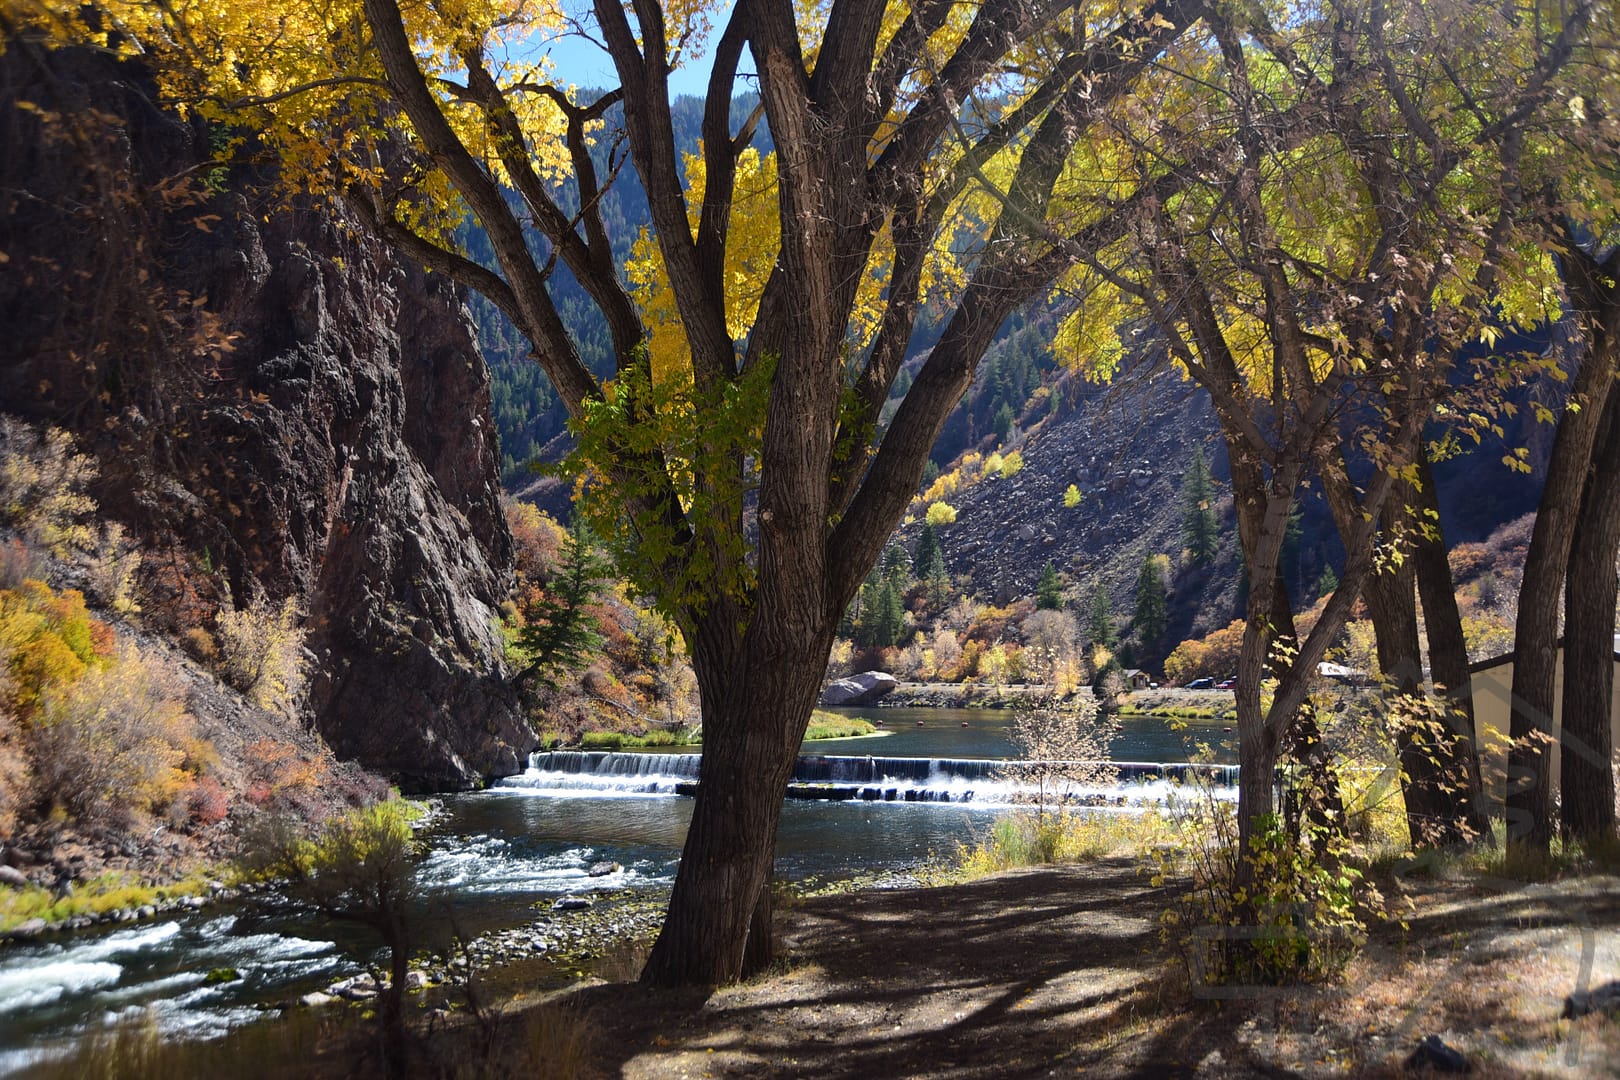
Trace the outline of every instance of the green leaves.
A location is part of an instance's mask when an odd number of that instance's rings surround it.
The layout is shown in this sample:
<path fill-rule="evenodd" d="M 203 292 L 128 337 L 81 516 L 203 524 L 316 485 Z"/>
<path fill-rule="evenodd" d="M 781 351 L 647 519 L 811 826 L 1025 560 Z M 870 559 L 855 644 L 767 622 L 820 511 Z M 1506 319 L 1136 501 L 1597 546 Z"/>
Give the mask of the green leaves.
<path fill-rule="evenodd" d="M 578 445 L 558 470 L 575 481 L 579 512 L 604 541 L 617 569 L 641 594 L 684 629 L 719 595 L 747 609 L 755 582 L 743 520 L 745 496 L 758 483 L 758 460 L 775 362 L 766 361 L 706 392 L 686 378 L 654 379 L 649 362 L 636 363 L 604 387 L 602 397 L 586 402 L 582 417 L 569 425 Z"/>

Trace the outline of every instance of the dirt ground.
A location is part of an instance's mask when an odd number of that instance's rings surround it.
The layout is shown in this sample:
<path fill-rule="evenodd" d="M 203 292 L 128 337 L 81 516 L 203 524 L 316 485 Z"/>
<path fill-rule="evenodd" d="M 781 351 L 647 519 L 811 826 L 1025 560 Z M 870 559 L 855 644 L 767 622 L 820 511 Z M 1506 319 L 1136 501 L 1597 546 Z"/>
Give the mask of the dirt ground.
<path fill-rule="evenodd" d="M 1170 897 L 1129 860 L 1019 871 L 949 887 L 876 891 L 813 899 L 782 915 L 783 960 L 766 976 L 709 994 L 651 991 L 630 983 L 597 983 L 561 999 L 592 1031 L 588 1073 L 637 1079 L 750 1076 L 970 1078 L 1078 1075 L 1102 1077 L 1291 1077 L 1404 1075 L 1400 1064 L 1423 1035 L 1436 1034 L 1468 1056 L 1476 1076 L 1620 1077 L 1620 1021 L 1610 1015 L 1560 1021 L 1565 994 L 1620 978 L 1620 879 L 1604 876 L 1528 885 L 1477 877 L 1438 881 L 1411 874 L 1395 883 L 1415 901 L 1408 927 L 1382 925 L 1337 985 L 1300 989 L 1238 988 L 1230 998 L 1213 999 L 1190 992 L 1181 961 L 1160 939 L 1158 916 Z"/>

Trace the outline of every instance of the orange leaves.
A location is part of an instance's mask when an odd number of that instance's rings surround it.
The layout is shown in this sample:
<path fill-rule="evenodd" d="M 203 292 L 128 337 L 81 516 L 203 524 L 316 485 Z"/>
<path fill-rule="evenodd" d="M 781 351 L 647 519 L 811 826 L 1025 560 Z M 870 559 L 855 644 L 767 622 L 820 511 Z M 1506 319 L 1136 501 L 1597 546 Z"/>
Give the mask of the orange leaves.
<path fill-rule="evenodd" d="M 41 581 L 26 581 L 19 588 L 0 590 L 0 666 L 5 676 L 0 688 L 0 702 L 25 719 L 35 711 L 43 696 L 77 682 L 92 666 L 103 666 L 115 652 L 112 629 L 89 616 L 82 594 L 73 589 L 57 594 Z"/>

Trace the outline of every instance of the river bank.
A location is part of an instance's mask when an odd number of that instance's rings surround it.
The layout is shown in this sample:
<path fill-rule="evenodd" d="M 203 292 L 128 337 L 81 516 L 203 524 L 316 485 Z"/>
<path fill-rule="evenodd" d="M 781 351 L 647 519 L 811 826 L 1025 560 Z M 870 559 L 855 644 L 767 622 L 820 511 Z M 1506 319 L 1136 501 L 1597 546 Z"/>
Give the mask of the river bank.
<path fill-rule="evenodd" d="M 764 977 L 708 994 L 650 990 L 628 982 L 597 981 L 548 1000 L 516 999 L 505 1008 L 506 1032 L 530 1031 L 546 1010 L 572 1024 L 570 1038 L 584 1042 L 572 1075 L 640 1078 L 757 1076 L 994 1078 L 1027 1076 L 1396 1077 L 1418 1040 L 1433 1033 L 1464 1054 L 1477 1077 L 1612 1077 L 1620 1054 L 1620 1023 L 1601 1015 L 1560 1019 L 1566 994 L 1620 977 L 1620 877 L 1600 875 L 1539 883 L 1507 881 L 1472 872 L 1395 874 L 1386 884 L 1412 902 L 1405 923 L 1381 923 L 1341 981 L 1320 987 L 1239 988 L 1221 1000 L 1193 992 L 1178 954 L 1161 936 L 1159 918 L 1176 884 L 1155 887 L 1135 860 L 1113 860 L 1017 871 L 944 887 L 870 891 L 806 900 L 779 918 L 783 959 Z"/>

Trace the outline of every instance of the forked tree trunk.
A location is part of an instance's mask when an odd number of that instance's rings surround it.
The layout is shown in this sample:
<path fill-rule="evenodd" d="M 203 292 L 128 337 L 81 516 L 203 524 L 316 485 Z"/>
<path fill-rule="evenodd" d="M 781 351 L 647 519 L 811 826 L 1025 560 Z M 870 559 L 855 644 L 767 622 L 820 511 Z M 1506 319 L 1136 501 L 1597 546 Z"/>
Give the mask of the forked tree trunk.
<path fill-rule="evenodd" d="M 1455 817 L 1436 841 L 1447 846 L 1490 838 L 1490 822 L 1482 778 L 1467 649 L 1443 532 L 1439 526 L 1437 489 L 1427 457 L 1419 462 L 1419 507 L 1432 513 L 1433 535 L 1419 540 L 1413 555 L 1429 653 L 1430 673 L 1436 692 L 1444 695 L 1449 707 L 1442 743 L 1436 748 L 1439 765 L 1454 793 Z"/>
<path fill-rule="evenodd" d="M 1617 588 L 1616 557 L 1620 542 L 1620 394 L 1611 393 L 1576 527 L 1566 585 L 1566 609 L 1561 758 L 1561 830 L 1566 838 L 1585 840 L 1612 838 L 1616 827 L 1612 721 L 1615 613 Z"/>
<path fill-rule="evenodd" d="M 1580 315 L 1585 349 L 1569 400 L 1579 409 L 1566 409 L 1561 415 L 1521 582 L 1515 639 L 1506 802 L 1507 845 L 1511 855 L 1546 857 L 1552 836 L 1551 770 L 1560 602 L 1580 505 L 1598 431 L 1611 392 L 1615 363 L 1616 294 L 1603 283 L 1601 269 L 1573 251 L 1566 265 L 1566 282 Z"/>
<path fill-rule="evenodd" d="M 1439 731 L 1427 725 L 1427 711 L 1422 704 L 1425 692 L 1415 590 L 1418 563 L 1414 553 L 1395 569 L 1369 576 L 1363 592 L 1375 630 L 1379 665 L 1387 681 L 1388 704 L 1395 713 L 1394 731 L 1410 842 L 1414 848 L 1454 845 L 1466 839 L 1470 798 L 1465 776 L 1456 776 L 1450 725 Z M 1398 511 L 1387 507 L 1383 518 L 1386 534 L 1392 533 Z"/>
<path fill-rule="evenodd" d="M 769 887 L 777 830 L 784 794 L 823 675 L 830 640 L 817 640 L 806 650 L 714 669 L 701 647 L 693 651 L 702 688 L 705 741 L 697 795 L 664 925 L 641 976 L 643 982 L 658 985 L 725 985 L 767 965 L 771 958 Z"/>

